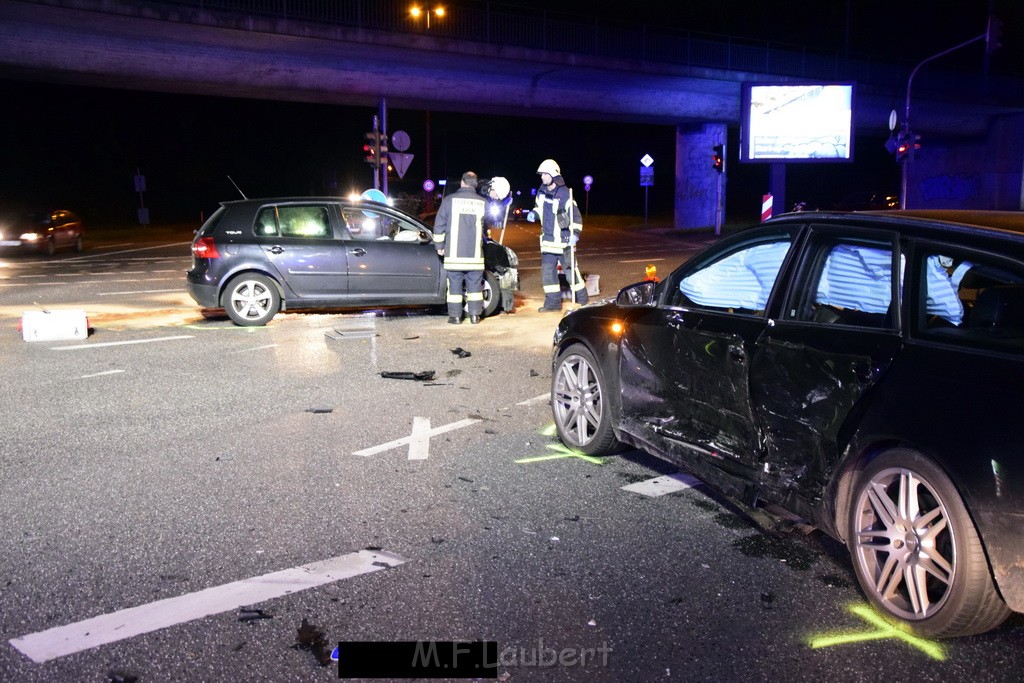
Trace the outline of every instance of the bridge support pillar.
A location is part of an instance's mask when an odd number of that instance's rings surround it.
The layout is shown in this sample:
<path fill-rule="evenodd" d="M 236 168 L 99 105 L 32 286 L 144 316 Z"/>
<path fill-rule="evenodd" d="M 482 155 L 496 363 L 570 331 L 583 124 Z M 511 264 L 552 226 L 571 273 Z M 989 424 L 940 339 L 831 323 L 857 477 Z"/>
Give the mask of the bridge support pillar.
<path fill-rule="evenodd" d="M 701 229 L 715 226 L 718 207 L 725 207 L 725 178 L 712 167 L 712 149 L 714 145 L 724 144 L 727 139 L 727 126 L 723 123 L 707 123 L 703 124 L 680 124 L 676 130 L 676 156 L 674 202 L 674 227 L 678 229 Z M 730 156 L 726 147 L 726 158 Z"/>

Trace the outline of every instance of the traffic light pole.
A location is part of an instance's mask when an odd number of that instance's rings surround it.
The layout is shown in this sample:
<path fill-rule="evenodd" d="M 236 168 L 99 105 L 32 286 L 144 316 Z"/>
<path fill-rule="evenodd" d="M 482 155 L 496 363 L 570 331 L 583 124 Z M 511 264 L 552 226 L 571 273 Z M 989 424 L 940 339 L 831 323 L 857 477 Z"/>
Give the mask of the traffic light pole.
<path fill-rule="evenodd" d="M 990 15 L 986 31 L 962 43 L 927 58 L 918 64 L 911 72 L 907 82 L 904 118 L 900 136 L 909 146 L 902 161 L 900 203 L 900 209 L 907 209 L 906 204 L 908 181 L 908 163 L 912 159 L 915 146 L 915 138 L 910 127 L 911 89 L 912 82 L 917 72 L 926 64 L 976 42 L 983 40 L 987 42 L 987 53 L 990 53 L 999 46 L 999 35 L 1001 31 L 1001 21 Z"/>

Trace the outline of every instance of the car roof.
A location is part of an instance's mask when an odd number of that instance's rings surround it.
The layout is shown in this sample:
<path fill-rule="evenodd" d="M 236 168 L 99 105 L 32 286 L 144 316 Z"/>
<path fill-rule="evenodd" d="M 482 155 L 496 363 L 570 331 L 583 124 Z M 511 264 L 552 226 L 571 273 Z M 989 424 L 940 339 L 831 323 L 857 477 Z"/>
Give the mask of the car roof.
<path fill-rule="evenodd" d="M 877 227 L 914 228 L 923 232 L 972 234 L 1009 237 L 1014 241 L 1024 241 L 1024 212 L 951 209 L 916 209 L 912 210 L 891 210 L 836 212 L 802 212 L 782 214 L 775 220 L 800 221 L 826 220 L 832 223 L 870 224 Z"/>

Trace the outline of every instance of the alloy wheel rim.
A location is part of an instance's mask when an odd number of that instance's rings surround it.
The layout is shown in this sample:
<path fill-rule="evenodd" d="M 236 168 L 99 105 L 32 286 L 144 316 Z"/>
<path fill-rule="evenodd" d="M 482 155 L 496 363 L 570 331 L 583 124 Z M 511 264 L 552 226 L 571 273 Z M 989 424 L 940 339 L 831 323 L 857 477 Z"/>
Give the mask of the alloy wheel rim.
<path fill-rule="evenodd" d="M 560 365 L 555 384 L 554 397 L 555 411 L 559 426 L 564 434 L 578 446 L 584 446 L 594 439 L 601 422 L 602 410 L 601 389 L 594 370 L 586 360 L 579 356 L 573 355 Z"/>
<path fill-rule="evenodd" d="M 253 282 L 246 282 L 234 290 L 232 297 L 232 305 L 235 311 L 244 317 L 252 319 L 263 317 L 269 310 L 271 296 L 269 291 L 259 283 Z"/>
<path fill-rule="evenodd" d="M 948 510 L 928 482 L 915 472 L 904 468 L 889 468 L 876 473 L 859 496 L 855 510 L 855 557 L 862 574 L 870 584 L 868 588 L 875 599 L 891 612 L 906 620 L 921 620 L 934 615 L 946 601 L 956 578 L 956 540 L 951 528 Z"/>

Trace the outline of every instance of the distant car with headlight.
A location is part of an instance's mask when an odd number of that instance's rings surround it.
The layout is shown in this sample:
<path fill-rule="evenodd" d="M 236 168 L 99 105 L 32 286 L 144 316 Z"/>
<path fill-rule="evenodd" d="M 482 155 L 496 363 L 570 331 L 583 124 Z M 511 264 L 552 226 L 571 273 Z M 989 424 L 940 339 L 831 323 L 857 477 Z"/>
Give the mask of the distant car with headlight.
<path fill-rule="evenodd" d="M 80 253 L 84 248 L 84 227 L 81 218 L 73 211 L 62 209 L 48 209 L 23 212 L 12 212 L 0 218 L 0 249 L 10 250 L 17 249 L 23 251 L 42 252 L 52 256 L 60 248 L 69 247 Z"/>
<path fill-rule="evenodd" d="M 660 283 L 644 282 L 624 288 L 614 302 L 586 306 L 563 317 L 554 338 L 551 402 L 558 435 L 566 445 L 591 455 L 608 454 L 624 443 L 673 462 L 743 506 L 776 505 L 797 514 L 848 546 L 862 591 L 886 619 L 925 637 L 945 637 L 980 633 L 998 626 L 1013 612 L 1024 612 L 1024 442 L 1018 423 L 1024 399 L 1024 217 L 1018 212 L 790 213 L 721 240 L 668 274 Z"/>
<path fill-rule="evenodd" d="M 407 214 L 385 204 L 371 201 L 296 197 L 290 198 L 252 199 L 224 202 L 196 233 L 192 244 L 193 266 L 186 274 L 186 290 L 199 306 L 209 309 L 223 308 L 235 324 L 246 326 L 266 325 L 279 311 L 298 309 L 362 308 L 392 306 L 441 306 L 447 301 L 447 278 L 433 240 L 432 227 Z M 518 288 L 518 259 L 512 250 L 493 241 L 482 245 L 485 260 L 484 317 L 514 305 L 509 287 Z"/>

